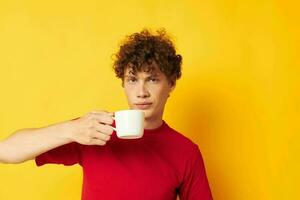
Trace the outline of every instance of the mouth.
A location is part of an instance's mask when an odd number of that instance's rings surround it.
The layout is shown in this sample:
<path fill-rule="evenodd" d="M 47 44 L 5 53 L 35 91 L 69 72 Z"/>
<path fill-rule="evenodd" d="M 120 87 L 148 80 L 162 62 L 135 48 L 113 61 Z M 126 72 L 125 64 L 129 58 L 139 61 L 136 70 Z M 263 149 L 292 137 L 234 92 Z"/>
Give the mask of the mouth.
<path fill-rule="evenodd" d="M 138 109 L 145 110 L 150 108 L 152 104 L 153 103 L 138 103 L 140 104 L 135 104 L 135 105 Z"/>

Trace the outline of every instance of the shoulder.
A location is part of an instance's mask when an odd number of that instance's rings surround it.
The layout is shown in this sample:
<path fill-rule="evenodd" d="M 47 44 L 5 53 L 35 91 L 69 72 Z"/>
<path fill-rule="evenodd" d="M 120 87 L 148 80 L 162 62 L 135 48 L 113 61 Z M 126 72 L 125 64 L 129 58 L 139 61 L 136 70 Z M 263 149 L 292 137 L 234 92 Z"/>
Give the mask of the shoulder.
<path fill-rule="evenodd" d="M 199 149 L 198 145 L 191 140 L 191 139 L 186 136 L 168 125 L 168 127 L 167 136 L 170 142 L 171 143 L 176 146 L 178 150 L 185 151 L 183 152 L 188 153 L 189 151 L 189 155 L 191 152 L 192 154 L 198 151 L 199 151 Z"/>
<path fill-rule="evenodd" d="M 202 162 L 202 154 L 201 154 L 199 146 L 189 138 L 183 134 L 168 126 L 168 130 L 166 136 L 165 141 L 168 141 L 164 144 L 166 144 L 165 148 L 167 148 L 171 151 L 167 151 L 172 155 L 172 158 L 177 165 L 175 166 L 178 166 L 178 171 L 181 177 L 182 178 L 187 171 L 191 169 L 200 161 L 200 165 Z"/>

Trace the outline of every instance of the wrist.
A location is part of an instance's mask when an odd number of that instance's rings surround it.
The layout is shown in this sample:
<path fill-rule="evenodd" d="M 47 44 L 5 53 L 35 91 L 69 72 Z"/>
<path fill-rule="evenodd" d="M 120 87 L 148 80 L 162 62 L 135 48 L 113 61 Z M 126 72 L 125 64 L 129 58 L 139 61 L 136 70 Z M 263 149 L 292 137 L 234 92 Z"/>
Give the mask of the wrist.
<path fill-rule="evenodd" d="M 73 136 L 74 135 L 72 129 L 72 123 L 69 121 L 65 121 L 67 122 L 62 122 L 57 124 L 51 125 L 45 128 L 44 127 L 44 132 L 47 134 L 54 136 L 58 139 L 64 143 L 69 143 L 74 141 Z"/>
<path fill-rule="evenodd" d="M 64 122 L 60 124 L 60 130 L 62 134 L 61 135 L 68 143 L 73 142 L 75 141 L 74 136 L 74 126 L 73 121 L 66 121 L 68 122 Z"/>

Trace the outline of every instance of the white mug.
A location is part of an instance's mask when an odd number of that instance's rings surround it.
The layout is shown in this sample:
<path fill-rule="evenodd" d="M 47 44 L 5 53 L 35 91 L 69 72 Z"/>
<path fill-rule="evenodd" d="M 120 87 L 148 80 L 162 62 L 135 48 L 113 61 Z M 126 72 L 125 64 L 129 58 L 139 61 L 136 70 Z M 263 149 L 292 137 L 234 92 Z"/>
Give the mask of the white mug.
<path fill-rule="evenodd" d="M 114 116 L 115 124 L 116 128 L 112 128 L 116 131 L 118 138 L 125 139 L 135 139 L 143 137 L 144 131 L 144 112 L 140 110 L 123 110 L 115 112 L 115 118 Z"/>

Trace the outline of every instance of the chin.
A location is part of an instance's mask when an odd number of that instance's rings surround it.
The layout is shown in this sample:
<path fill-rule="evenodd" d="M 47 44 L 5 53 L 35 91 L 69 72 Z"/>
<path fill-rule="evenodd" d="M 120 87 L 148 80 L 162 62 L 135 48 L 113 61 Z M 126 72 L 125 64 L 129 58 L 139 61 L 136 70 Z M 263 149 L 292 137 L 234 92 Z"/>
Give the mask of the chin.
<path fill-rule="evenodd" d="M 152 116 L 152 112 L 149 110 L 140 110 L 144 112 L 145 118 L 146 119 L 150 118 Z"/>
<path fill-rule="evenodd" d="M 152 117 L 153 115 L 153 111 L 150 107 L 150 109 L 145 109 L 145 110 L 137 108 L 138 107 L 133 106 L 129 109 L 134 109 L 139 110 L 144 112 L 145 118 L 146 119 L 148 119 Z"/>

